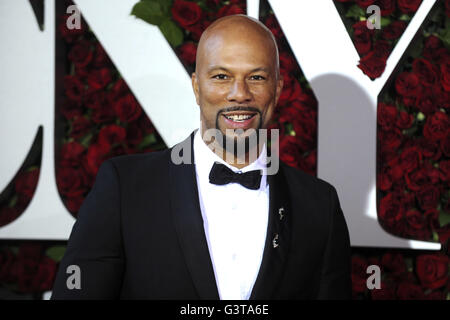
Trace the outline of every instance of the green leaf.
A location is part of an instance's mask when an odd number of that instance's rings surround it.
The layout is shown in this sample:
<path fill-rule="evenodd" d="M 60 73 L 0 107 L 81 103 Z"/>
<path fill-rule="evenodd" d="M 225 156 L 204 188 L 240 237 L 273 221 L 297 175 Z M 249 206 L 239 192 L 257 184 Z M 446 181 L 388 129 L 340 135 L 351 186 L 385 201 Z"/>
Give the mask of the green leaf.
<path fill-rule="evenodd" d="M 387 26 L 391 23 L 391 19 L 387 17 L 381 17 L 380 24 L 381 28 L 383 28 Z"/>
<path fill-rule="evenodd" d="M 66 246 L 53 246 L 47 249 L 45 254 L 52 259 L 57 262 L 61 261 L 63 257 L 66 250 Z"/>
<path fill-rule="evenodd" d="M 165 17 L 164 16 L 161 6 L 158 1 L 154 0 L 145 0 L 147 1 L 142 1 L 135 4 L 132 10 L 131 15 L 133 15 L 140 19 L 141 19 L 153 25 L 160 25 Z"/>
<path fill-rule="evenodd" d="M 364 17 L 365 19 L 365 12 L 362 8 L 355 4 L 348 9 L 348 10 L 345 16 L 348 18 L 353 18 L 357 20 L 361 19 L 360 18 L 360 17 Z"/>
<path fill-rule="evenodd" d="M 87 148 L 89 147 L 90 142 L 93 137 L 93 134 L 94 133 L 90 132 L 81 139 L 80 144 Z"/>
<path fill-rule="evenodd" d="M 184 35 L 182 31 L 173 21 L 168 18 L 166 18 L 159 27 L 161 31 L 165 37 L 172 47 L 176 47 L 182 44 L 184 39 Z"/>
<path fill-rule="evenodd" d="M 411 19 L 411 17 L 409 15 L 405 14 L 401 15 L 398 19 L 398 20 L 403 21 L 410 21 Z"/>
<path fill-rule="evenodd" d="M 450 214 L 446 213 L 445 214 L 442 210 L 439 215 L 439 219 L 440 227 L 443 227 L 450 223 Z"/>
<path fill-rule="evenodd" d="M 139 149 L 142 149 L 151 145 L 157 142 L 156 137 L 154 133 L 153 133 L 144 137 L 140 144 L 138 146 Z"/>
<path fill-rule="evenodd" d="M 141 0 L 144 2 L 157 2 L 160 6 L 161 10 L 164 15 L 164 16 L 168 16 L 169 13 L 172 6 L 173 1 L 171 0 Z"/>

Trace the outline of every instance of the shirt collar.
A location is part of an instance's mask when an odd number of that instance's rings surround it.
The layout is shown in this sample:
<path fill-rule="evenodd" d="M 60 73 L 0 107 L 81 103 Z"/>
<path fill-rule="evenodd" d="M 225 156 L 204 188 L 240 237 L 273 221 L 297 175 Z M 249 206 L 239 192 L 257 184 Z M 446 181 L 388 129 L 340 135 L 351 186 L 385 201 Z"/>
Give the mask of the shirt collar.
<path fill-rule="evenodd" d="M 267 154 L 266 145 L 264 144 L 261 152 L 257 159 L 253 162 L 247 166 L 239 169 L 231 165 L 226 162 L 209 148 L 203 140 L 200 133 L 201 129 L 198 129 L 195 134 L 194 139 L 194 157 L 197 174 L 201 179 L 205 178 L 209 180 L 209 174 L 214 163 L 215 162 L 219 162 L 225 165 L 229 168 L 235 172 L 241 171 L 242 172 L 247 172 L 253 170 L 262 170 L 263 172 L 261 180 L 260 190 L 266 187 L 267 181 Z"/>

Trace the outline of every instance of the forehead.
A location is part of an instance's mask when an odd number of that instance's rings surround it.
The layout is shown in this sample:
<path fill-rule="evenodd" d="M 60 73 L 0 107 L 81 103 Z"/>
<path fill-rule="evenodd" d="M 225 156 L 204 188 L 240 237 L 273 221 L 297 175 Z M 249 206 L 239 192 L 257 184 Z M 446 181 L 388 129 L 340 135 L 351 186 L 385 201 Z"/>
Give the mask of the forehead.
<path fill-rule="evenodd" d="M 269 69 L 275 66 L 276 62 L 276 49 L 270 37 L 256 30 L 249 29 L 244 26 L 238 26 L 233 28 L 223 28 L 219 30 L 215 30 L 211 32 L 199 48 L 198 67 L 208 69 L 213 66 L 221 66 L 227 68 L 247 68 L 264 67 Z"/>

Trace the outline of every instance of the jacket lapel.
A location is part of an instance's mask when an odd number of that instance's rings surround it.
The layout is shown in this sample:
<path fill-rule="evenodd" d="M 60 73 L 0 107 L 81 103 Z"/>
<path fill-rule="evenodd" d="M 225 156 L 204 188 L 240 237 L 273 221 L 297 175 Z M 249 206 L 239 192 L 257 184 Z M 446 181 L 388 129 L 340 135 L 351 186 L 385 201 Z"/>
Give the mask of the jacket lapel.
<path fill-rule="evenodd" d="M 188 268 L 200 299 L 205 299 L 218 300 L 219 296 L 214 274 L 213 268 L 205 235 L 199 200 L 193 154 L 193 147 L 194 131 L 185 141 L 181 143 L 185 148 L 190 148 L 191 156 L 191 164 L 175 164 L 169 160 L 170 197 L 173 217 L 175 226 Z"/>
<path fill-rule="evenodd" d="M 277 284 L 279 284 L 284 270 L 289 250 L 291 229 L 290 226 L 290 211 L 289 190 L 282 171 L 282 167 L 280 163 L 280 168 L 277 174 L 273 175 L 267 176 L 269 185 L 269 216 L 267 234 L 263 257 L 258 275 L 253 288 L 250 300 L 262 300 L 273 299 L 273 295 Z"/>

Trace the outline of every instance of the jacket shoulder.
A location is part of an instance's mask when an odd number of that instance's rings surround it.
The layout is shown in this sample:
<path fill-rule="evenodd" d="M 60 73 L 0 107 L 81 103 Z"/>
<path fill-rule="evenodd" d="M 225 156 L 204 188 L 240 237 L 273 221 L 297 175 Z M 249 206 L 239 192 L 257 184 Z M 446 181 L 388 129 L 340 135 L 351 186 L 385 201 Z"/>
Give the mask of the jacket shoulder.
<path fill-rule="evenodd" d="M 336 190 L 334 186 L 328 182 L 320 178 L 311 175 L 304 172 L 297 168 L 291 167 L 284 163 L 280 162 L 280 166 L 282 169 L 285 177 L 292 191 L 293 190 L 300 191 L 304 194 L 309 195 L 313 197 L 321 197 L 332 194 L 337 194 Z"/>

